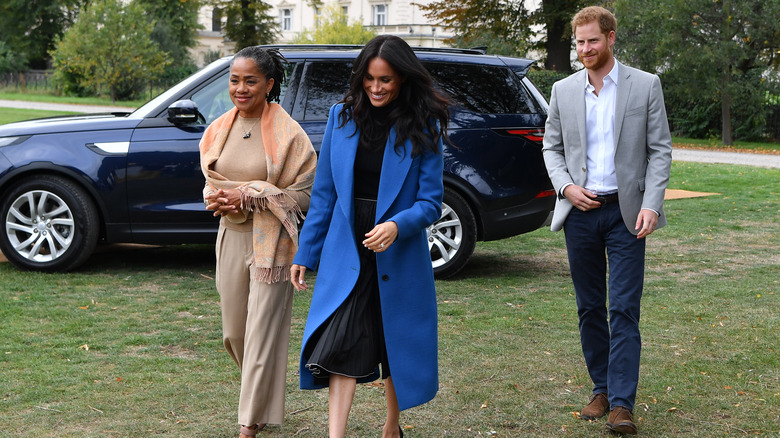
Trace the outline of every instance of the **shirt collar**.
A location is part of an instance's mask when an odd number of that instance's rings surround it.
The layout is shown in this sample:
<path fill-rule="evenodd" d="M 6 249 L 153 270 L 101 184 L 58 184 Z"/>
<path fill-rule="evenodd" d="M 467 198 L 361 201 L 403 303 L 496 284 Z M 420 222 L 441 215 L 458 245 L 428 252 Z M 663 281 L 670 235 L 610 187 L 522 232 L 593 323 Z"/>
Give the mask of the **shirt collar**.
<path fill-rule="evenodd" d="M 607 75 L 606 74 L 605 81 L 608 77 L 617 87 L 619 77 L 618 70 L 618 66 L 619 64 L 617 60 L 613 58 L 615 62 L 614 63 L 613 67 Z M 591 92 L 596 88 L 589 82 L 589 78 L 586 71 L 585 78 L 585 84 L 587 92 Z"/>

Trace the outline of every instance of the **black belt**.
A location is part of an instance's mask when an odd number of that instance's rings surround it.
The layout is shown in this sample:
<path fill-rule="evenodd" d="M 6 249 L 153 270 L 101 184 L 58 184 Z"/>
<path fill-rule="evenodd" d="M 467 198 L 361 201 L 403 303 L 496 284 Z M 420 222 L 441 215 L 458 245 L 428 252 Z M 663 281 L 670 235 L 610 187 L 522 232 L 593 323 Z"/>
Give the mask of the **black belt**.
<path fill-rule="evenodd" d="M 603 195 L 599 195 L 592 199 L 599 202 L 603 205 L 618 202 L 618 193 L 612 193 L 614 194 Z"/>

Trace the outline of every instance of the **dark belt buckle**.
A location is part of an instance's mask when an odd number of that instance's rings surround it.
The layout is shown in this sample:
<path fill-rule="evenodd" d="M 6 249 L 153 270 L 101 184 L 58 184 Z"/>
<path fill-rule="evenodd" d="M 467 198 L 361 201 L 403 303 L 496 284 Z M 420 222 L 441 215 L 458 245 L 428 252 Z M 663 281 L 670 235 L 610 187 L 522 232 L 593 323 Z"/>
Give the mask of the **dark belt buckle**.
<path fill-rule="evenodd" d="M 594 198 L 593 199 L 603 205 L 606 204 L 606 198 L 603 196 L 598 196 Z"/>

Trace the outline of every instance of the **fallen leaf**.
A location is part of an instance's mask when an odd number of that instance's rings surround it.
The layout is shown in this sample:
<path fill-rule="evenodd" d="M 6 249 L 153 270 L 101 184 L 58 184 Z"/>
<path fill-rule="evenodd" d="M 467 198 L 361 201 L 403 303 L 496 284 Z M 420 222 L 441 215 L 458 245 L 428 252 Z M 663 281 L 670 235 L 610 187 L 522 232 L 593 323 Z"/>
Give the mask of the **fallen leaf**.
<path fill-rule="evenodd" d="M 85 310 L 89 308 L 89 305 L 85 306 L 79 306 L 79 309 L 81 309 Z"/>
<path fill-rule="evenodd" d="M 480 409 L 483 409 L 487 407 L 488 405 L 488 401 L 486 401 L 481 405 Z"/>
<path fill-rule="evenodd" d="M 89 346 L 86 344 L 84 344 L 80 346 L 79 349 L 83 349 L 83 350 L 87 351 L 89 350 Z"/>
<path fill-rule="evenodd" d="M 674 412 L 678 409 L 676 407 L 672 407 L 668 409 L 667 412 Z"/>

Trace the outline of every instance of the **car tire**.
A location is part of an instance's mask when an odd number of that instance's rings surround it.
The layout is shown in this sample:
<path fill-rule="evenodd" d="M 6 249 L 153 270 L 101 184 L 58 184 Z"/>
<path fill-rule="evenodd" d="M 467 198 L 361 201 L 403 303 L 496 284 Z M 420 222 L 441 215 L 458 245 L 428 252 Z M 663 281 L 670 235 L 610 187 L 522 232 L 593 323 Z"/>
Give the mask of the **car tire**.
<path fill-rule="evenodd" d="M 435 278 L 442 279 L 453 276 L 464 267 L 475 249 L 477 234 L 476 220 L 472 210 L 464 198 L 450 188 L 445 187 L 442 206 L 442 217 L 426 229 L 428 242 Z"/>
<path fill-rule="evenodd" d="M 97 243 L 99 235 L 99 217 L 94 204 L 83 189 L 67 179 L 55 176 L 43 175 L 24 179 L 11 188 L 3 197 L 0 207 L 0 217 L 2 221 L 0 228 L 0 249 L 9 261 L 20 269 L 50 272 L 62 272 L 74 269 L 83 263 L 92 253 Z"/>

